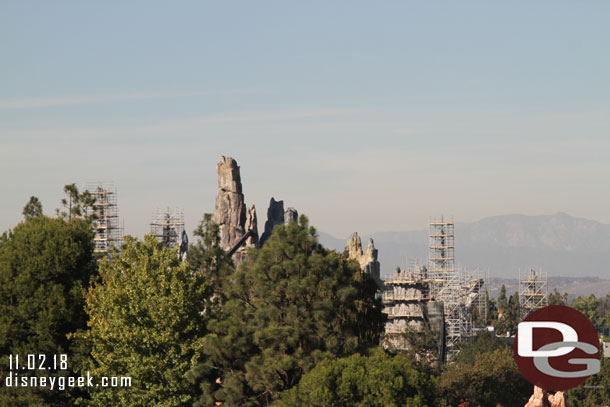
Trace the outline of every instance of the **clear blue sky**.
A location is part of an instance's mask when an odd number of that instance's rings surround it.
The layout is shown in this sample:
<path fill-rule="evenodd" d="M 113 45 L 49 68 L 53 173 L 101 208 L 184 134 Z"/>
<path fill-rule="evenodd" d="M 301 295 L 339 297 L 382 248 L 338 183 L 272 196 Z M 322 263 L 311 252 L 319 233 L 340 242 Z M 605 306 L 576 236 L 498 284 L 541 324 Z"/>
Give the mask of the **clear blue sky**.
<path fill-rule="evenodd" d="M 0 4 L 0 230 L 11 228 L 21 219 L 21 210 L 31 194 L 40 197 L 48 214 L 58 205 L 65 183 L 113 180 L 118 189 L 120 209 L 127 233 L 144 235 L 155 207 L 182 206 L 190 232 L 202 213 L 212 211 L 217 190 L 215 165 L 221 154 L 234 156 L 241 166 L 247 204 L 256 204 L 261 227 L 271 195 L 308 215 L 315 226 L 342 238 L 349 233 L 424 228 L 430 215 L 451 214 L 457 222 L 510 213 L 547 214 L 560 211 L 610 224 L 610 2 L 601 1 L 439 2 L 407 1 L 368 2 L 227 1 L 221 2 L 17 1 Z"/>

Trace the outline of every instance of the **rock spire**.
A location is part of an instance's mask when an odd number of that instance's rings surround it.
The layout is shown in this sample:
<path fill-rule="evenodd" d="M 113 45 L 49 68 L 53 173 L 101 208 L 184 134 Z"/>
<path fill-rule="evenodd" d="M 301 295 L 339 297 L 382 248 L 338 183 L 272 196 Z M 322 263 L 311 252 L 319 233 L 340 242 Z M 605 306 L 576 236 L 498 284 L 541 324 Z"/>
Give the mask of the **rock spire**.
<path fill-rule="evenodd" d="M 275 226 L 287 224 L 298 220 L 298 213 L 296 209 L 292 208 L 284 209 L 284 205 L 283 200 L 276 201 L 272 196 L 267 213 L 267 220 L 265 223 L 264 231 L 260 239 L 260 245 L 262 246 L 271 235 Z"/>
<path fill-rule="evenodd" d="M 379 288 L 383 290 L 383 283 L 380 277 L 380 264 L 378 260 L 378 251 L 374 245 L 373 239 L 370 239 L 363 253 L 361 240 L 357 233 L 353 233 L 348 239 L 347 245 L 344 251 L 344 257 L 357 260 L 363 272 L 369 274 L 376 282 Z"/>
<path fill-rule="evenodd" d="M 220 226 L 221 247 L 228 252 L 241 240 L 248 230 L 252 230 L 252 234 L 241 247 L 237 250 L 233 256 L 236 265 L 242 261 L 245 256 L 246 247 L 254 247 L 258 245 L 258 236 L 256 212 L 254 205 L 246 209 L 240 175 L 240 168 L 232 157 L 228 157 L 222 156 L 217 165 L 218 181 L 219 190 L 216 199 L 213 221 Z"/>

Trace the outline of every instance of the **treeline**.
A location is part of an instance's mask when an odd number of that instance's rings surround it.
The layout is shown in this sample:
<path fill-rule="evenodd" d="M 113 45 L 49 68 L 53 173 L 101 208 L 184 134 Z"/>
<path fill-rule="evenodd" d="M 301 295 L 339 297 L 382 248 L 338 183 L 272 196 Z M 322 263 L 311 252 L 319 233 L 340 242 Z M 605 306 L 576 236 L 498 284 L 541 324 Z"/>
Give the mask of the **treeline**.
<path fill-rule="evenodd" d="M 508 334 L 514 335 L 520 320 L 520 311 L 519 294 L 515 292 L 507 298 L 506 286 L 502 285 L 496 302 L 493 298 L 486 298 L 483 306 L 487 309 L 479 310 L 476 306 L 473 310 L 473 321 L 476 326 L 484 326 L 488 325 L 493 326 L 496 333 L 501 336 Z M 580 296 L 568 302 L 569 293 L 561 293 L 554 289 L 554 291 L 548 295 L 548 305 L 560 305 L 569 306 L 583 313 L 592 323 L 596 328 L 600 334 L 606 337 L 607 340 L 610 335 L 610 293 L 603 297 L 598 298 L 593 294 L 584 297 Z"/>
<path fill-rule="evenodd" d="M 66 187 L 67 198 L 54 218 L 43 215 L 41 202 L 33 197 L 23 210 L 25 220 L 3 234 L 0 243 L 0 405 L 5 406 L 241 406 L 385 406 L 454 406 L 468 402 L 472 406 L 522 407 L 533 389 L 519 374 L 506 341 L 486 332 L 463 347 L 454 364 L 441 369 L 432 366 L 423 351 L 390 353 L 380 347 L 386 319 L 380 300 L 375 298 L 376 283 L 359 269 L 359 264 L 321 246 L 305 215 L 296 222 L 276 227 L 272 236 L 261 249 L 251 249 L 238 269 L 219 245 L 219 228 L 207 214 L 199 224 L 186 261 L 180 261 L 177 249 L 167 248 L 150 234 L 142 240 L 127 236 L 123 247 L 109 259 L 94 256 L 91 199 L 71 185 Z M 102 377 L 131 377 L 131 387 L 69 387 L 64 390 L 5 386 L 9 375 L 62 377 L 88 375 L 97 380 Z M 68 355 L 67 369 L 10 370 L 10 355 L 46 355 L 47 360 L 62 354 Z M 503 312 L 504 302 L 497 303 Z"/>

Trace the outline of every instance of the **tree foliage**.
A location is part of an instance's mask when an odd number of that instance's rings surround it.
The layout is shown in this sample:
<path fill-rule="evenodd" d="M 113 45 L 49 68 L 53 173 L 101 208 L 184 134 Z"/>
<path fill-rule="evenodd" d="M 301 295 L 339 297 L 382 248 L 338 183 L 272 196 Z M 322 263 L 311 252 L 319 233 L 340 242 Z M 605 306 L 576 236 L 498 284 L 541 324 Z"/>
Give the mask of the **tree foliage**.
<path fill-rule="evenodd" d="M 598 330 L 607 329 L 610 324 L 610 295 L 608 295 L 604 298 L 597 298 L 593 293 L 591 295 L 577 298 L 572 302 L 570 306 L 584 314 Z"/>
<path fill-rule="evenodd" d="M 65 210 L 56 209 L 57 216 L 63 219 L 70 220 L 74 218 L 82 218 L 89 222 L 95 219 L 96 216 L 92 209 L 95 202 L 95 197 L 88 191 L 80 192 L 75 183 L 64 185 L 64 192 L 67 196 L 67 198 L 62 199 L 61 202 Z"/>
<path fill-rule="evenodd" d="M 205 394 L 198 405 L 211 405 L 217 401 L 224 401 L 226 406 L 246 406 L 269 405 L 280 392 L 297 384 L 302 376 L 324 357 L 349 355 L 377 344 L 384 327 L 385 317 L 379 300 L 375 299 L 376 285 L 369 276 L 361 272 L 358 264 L 322 247 L 317 240 L 314 227 L 309 227 L 307 217 L 301 216 L 299 221 L 276 227 L 272 235 L 261 249 L 249 251 L 247 260 L 221 284 L 223 301 L 219 314 L 212 317 L 208 325 L 210 332 L 205 339 L 206 362 L 193 368 L 193 379 L 200 382 Z"/>
<path fill-rule="evenodd" d="M 471 406 L 484 407 L 495 407 L 499 405 L 506 407 L 522 407 L 527 401 L 531 393 L 532 387 L 530 383 L 526 381 L 519 371 L 514 361 L 512 349 L 505 347 L 476 354 L 473 361 L 469 360 L 448 365 L 439 379 L 438 393 L 441 405 L 446 407 L 455 406 L 462 400 L 468 400 Z"/>
<path fill-rule="evenodd" d="M 610 400 L 610 359 L 604 357 L 602 352 L 600 352 L 600 372 L 589 377 L 586 381 L 576 388 L 566 391 L 566 405 L 572 407 L 585 407 L 607 405 Z"/>
<path fill-rule="evenodd" d="M 197 237 L 196 243 L 190 245 L 187 255 L 188 264 L 192 272 L 202 275 L 208 283 L 207 287 L 209 291 L 206 297 L 206 313 L 208 316 L 217 315 L 219 308 L 226 298 L 225 293 L 227 289 L 228 278 L 234 271 L 232 260 L 227 253 L 220 245 L 219 225 L 213 223 L 211 214 L 205 214 L 202 220 L 193 234 Z"/>
<path fill-rule="evenodd" d="M 25 220 L 29 220 L 30 218 L 43 216 L 42 204 L 38 198 L 34 196 L 31 196 L 28 202 L 24 207 L 22 213 L 24 216 Z"/>
<path fill-rule="evenodd" d="M 379 348 L 375 348 L 368 357 L 356 354 L 349 357 L 332 360 L 328 359 L 321 362 L 313 369 L 302 377 L 298 385 L 282 393 L 279 399 L 273 406 L 278 407 L 324 407 L 328 406 L 341 407 L 420 407 L 433 405 L 435 385 L 431 377 L 416 370 L 407 359 L 400 355 L 392 357 Z"/>
<path fill-rule="evenodd" d="M 176 249 L 169 249 L 149 234 L 143 242 L 129 236 L 125 237 L 125 245 L 121 253 L 115 255 L 110 262 L 105 259 L 101 262 L 99 280 L 89 290 L 86 296 L 86 309 L 90 317 L 90 329 L 84 337 L 91 347 L 92 362 L 89 367 L 93 376 L 128 376 L 132 378 L 132 387 L 123 389 L 111 388 L 107 389 L 95 388 L 91 396 L 90 406 L 156 406 L 160 407 L 191 406 L 199 389 L 185 378 L 192 363 L 196 362 L 201 354 L 201 339 L 205 332 L 205 316 L 202 311 L 208 291 L 203 276 L 191 273 L 186 263 L 181 263 Z"/>
<path fill-rule="evenodd" d="M 506 333 L 514 334 L 520 321 L 520 306 L 518 293 L 516 292 L 507 300 L 506 293 L 506 289 L 504 285 L 502 285 L 498 299 L 498 319 L 494 322 L 494 327 L 497 333 L 503 335 Z"/>
<path fill-rule="evenodd" d="M 485 330 L 480 332 L 469 342 L 462 342 L 459 346 L 459 351 L 454 358 L 455 363 L 465 365 L 474 365 L 477 355 L 482 353 L 491 352 L 498 349 L 505 349 L 509 347 L 505 339 L 495 336 L 494 333 Z"/>
<path fill-rule="evenodd" d="M 23 361 L 27 354 L 47 354 L 46 360 L 51 360 L 53 355 L 68 354 L 71 367 L 76 353 L 75 344 L 68 335 L 86 327 L 83 292 L 95 270 L 92 251 L 92 233 L 88 225 L 80 220 L 66 221 L 40 216 L 31 218 L 15 227 L 13 231 L 3 234 L 0 245 L 0 356 L 1 377 L 5 377 L 9 365 L 8 355 L 20 355 Z M 32 388 L 9 388 L 0 385 L 0 406 L 35 406 L 42 405 L 65 406 L 72 405 L 70 399 L 74 392 Z M 64 371 L 56 374 L 67 375 L 70 371 Z"/>
<path fill-rule="evenodd" d="M 553 292 L 552 293 L 548 295 L 548 305 L 568 305 L 568 293 L 564 291 L 564 294 L 562 294 L 555 288 Z"/>

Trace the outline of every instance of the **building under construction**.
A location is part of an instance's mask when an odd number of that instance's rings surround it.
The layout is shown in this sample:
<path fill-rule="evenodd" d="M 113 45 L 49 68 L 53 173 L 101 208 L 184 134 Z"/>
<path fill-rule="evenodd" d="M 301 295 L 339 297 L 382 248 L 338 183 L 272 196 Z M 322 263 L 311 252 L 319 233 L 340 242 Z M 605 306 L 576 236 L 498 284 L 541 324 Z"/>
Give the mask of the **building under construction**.
<path fill-rule="evenodd" d="M 153 214 L 151 223 L 150 224 L 152 234 L 167 247 L 172 248 L 178 245 L 179 247 L 179 258 L 184 261 L 186 257 L 188 249 L 188 238 L 184 228 L 184 217 L 183 212 L 179 209 L 172 209 L 168 208 L 165 210 L 161 210 L 157 209 Z"/>
<path fill-rule="evenodd" d="M 110 183 L 93 183 L 87 185 L 86 191 L 95 199 L 93 206 L 94 217 L 93 218 L 93 228 L 95 233 L 94 240 L 94 253 L 106 254 L 109 258 L 112 253 L 112 247 L 120 248 L 122 241 L 122 229 L 119 225 L 119 210 L 118 210 L 116 189 L 114 185 Z"/>
<path fill-rule="evenodd" d="M 181 243 L 182 236 L 184 229 L 184 217 L 183 212 L 179 209 L 173 209 L 167 208 L 163 210 L 156 209 L 152 216 L 151 225 L 151 233 L 166 246 L 172 248 Z"/>
<path fill-rule="evenodd" d="M 432 301 L 430 289 L 432 281 L 428 277 L 427 268 L 414 262 L 405 271 L 397 267 L 392 276 L 384 281 L 384 290 L 383 295 L 384 311 L 388 317 L 385 328 L 385 346 L 390 348 L 404 350 L 409 348 L 409 334 L 420 334 L 428 331 L 432 336 L 428 339 L 432 340 L 436 339 L 437 348 L 431 358 L 441 364 L 444 359 L 444 338 L 443 307 L 442 303 Z"/>
<path fill-rule="evenodd" d="M 407 332 L 421 332 L 428 329 L 440 333 L 443 338 L 438 341 L 444 347 L 439 352 L 439 359 L 444 360 L 445 356 L 450 360 L 457 350 L 457 343 L 473 335 L 472 311 L 476 306 L 485 321 L 486 292 L 484 286 L 488 276 L 480 271 L 468 272 L 456 268 L 454 262 L 454 222 L 443 218 L 429 221 L 429 250 L 428 267 L 415 264 L 411 265 L 404 271 L 399 268 L 384 282 L 385 289 L 383 295 L 384 311 L 388 316 L 386 327 L 386 344 L 399 349 L 409 348 Z"/>
<path fill-rule="evenodd" d="M 452 220 L 441 217 L 437 219 L 431 219 L 429 223 L 429 245 L 428 274 L 431 281 L 431 298 L 443 303 L 445 322 L 447 354 L 449 361 L 456 350 L 456 345 L 464 339 L 472 336 L 472 310 L 474 306 L 480 307 L 479 311 L 484 312 L 483 290 L 486 279 L 478 272 L 467 272 L 455 268 L 454 247 L 454 224 Z"/>
<path fill-rule="evenodd" d="M 519 290 L 520 316 L 521 320 L 525 319 L 531 312 L 548 305 L 548 300 L 547 277 L 546 273 L 538 272 L 531 268 L 523 277 L 520 270 L 519 275 Z"/>

